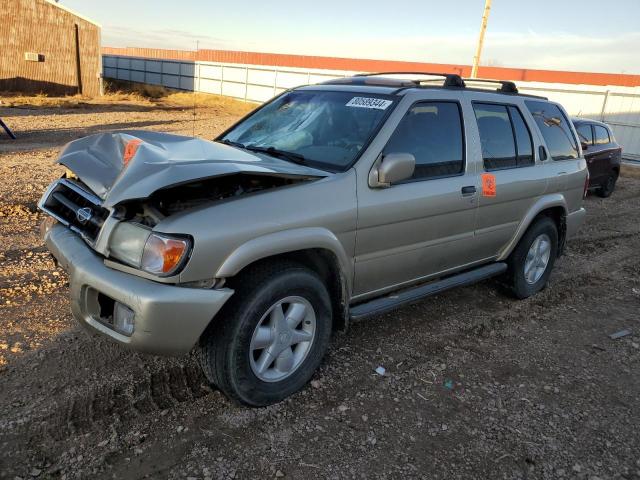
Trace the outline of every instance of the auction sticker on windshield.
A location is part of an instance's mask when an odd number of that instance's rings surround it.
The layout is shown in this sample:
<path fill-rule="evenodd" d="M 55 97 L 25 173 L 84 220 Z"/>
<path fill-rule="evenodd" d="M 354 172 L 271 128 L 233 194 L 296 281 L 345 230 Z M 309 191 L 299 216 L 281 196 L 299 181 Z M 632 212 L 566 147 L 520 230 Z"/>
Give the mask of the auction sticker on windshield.
<path fill-rule="evenodd" d="M 393 103 L 391 100 L 387 100 L 378 98 L 362 97 L 353 97 L 345 106 L 351 107 L 364 108 L 384 110 Z"/>

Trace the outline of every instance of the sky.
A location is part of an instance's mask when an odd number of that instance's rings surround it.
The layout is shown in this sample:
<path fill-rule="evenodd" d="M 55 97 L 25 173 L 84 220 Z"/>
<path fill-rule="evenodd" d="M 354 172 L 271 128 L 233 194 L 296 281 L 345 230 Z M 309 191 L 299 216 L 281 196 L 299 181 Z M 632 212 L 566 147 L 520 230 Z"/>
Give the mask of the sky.
<path fill-rule="evenodd" d="M 200 0 L 59 0 L 61 4 L 101 24 L 103 46 L 169 48 L 195 50 L 198 41 L 201 48 L 446 63 L 472 64 L 485 0 L 404 0 L 398 3 L 387 0 L 350 1 L 346 0 L 297 1 L 239 0 L 228 2 Z M 481 65 L 528 68 L 640 74 L 640 0 L 493 0 L 481 61 Z"/>

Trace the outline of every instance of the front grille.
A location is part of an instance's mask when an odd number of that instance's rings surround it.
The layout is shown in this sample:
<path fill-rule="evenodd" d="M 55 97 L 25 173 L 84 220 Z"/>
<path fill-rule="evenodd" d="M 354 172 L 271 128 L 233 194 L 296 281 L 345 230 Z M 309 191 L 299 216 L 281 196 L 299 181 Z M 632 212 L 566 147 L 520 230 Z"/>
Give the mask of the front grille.
<path fill-rule="evenodd" d="M 101 200 L 93 194 L 87 191 L 76 183 L 67 179 L 60 179 L 51 185 L 40 201 L 39 208 L 47 213 L 82 236 L 89 244 L 94 244 L 104 222 L 109 215 L 109 211 L 101 206 Z"/>

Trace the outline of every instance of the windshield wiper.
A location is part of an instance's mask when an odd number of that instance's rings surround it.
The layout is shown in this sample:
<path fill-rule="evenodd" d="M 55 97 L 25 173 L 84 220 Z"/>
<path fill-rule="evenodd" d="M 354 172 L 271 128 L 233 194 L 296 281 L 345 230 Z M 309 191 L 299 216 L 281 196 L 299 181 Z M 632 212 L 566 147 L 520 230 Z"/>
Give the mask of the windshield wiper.
<path fill-rule="evenodd" d="M 253 146 L 249 145 L 244 147 L 246 149 L 252 151 L 264 153 L 277 157 L 283 158 L 297 164 L 304 165 L 306 164 L 306 159 L 303 155 L 296 153 L 278 149 L 272 146 L 268 147 Z"/>
<path fill-rule="evenodd" d="M 224 144 L 244 149 L 246 148 L 245 145 L 239 142 L 236 142 L 226 139 L 222 140 L 219 142 Z"/>

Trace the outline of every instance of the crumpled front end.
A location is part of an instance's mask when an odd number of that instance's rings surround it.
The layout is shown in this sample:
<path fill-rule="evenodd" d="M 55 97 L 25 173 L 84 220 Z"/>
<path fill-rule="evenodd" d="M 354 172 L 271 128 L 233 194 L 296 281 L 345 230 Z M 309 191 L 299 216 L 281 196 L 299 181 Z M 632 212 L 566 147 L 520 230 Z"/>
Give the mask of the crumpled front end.
<path fill-rule="evenodd" d="M 76 319 L 87 328 L 138 350 L 162 354 L 176 354 L 188 352 L 233 292 L 216 283 L 213 268 L 208 278 L 190 279 L 189 283 L 181 283 L 181 271 L 186 270 L 195 248 L 194 239 L 199 232 L 162 232 L 162 226 L 165 219 L 247 195 L 317 179 L 326 176 L 324 172 L 205 140 L 151 132 L 135 132 L 95 135 L 72 142 L 65 147 L 58 161 L 69 169 L 64 177 L 52 183 L 39 201 L 39 208 L 57 221 L 44 234 L 47 247 L 69 273 L 72 311 Z"/>
<path fill-rule="evenodd" d="M 71 307 L 74 317 L 91 332 L 104 335 L 121 344 L 137 350 L 155 354 L 170 355 L 184 354 L 192 349 L 210 322 L 234 292 L 229 289 L 212 289 L 186 288 L 173 285 L 165 285 L 106 267 L 101 257 L 94 253 L 86 243 L 68 228 L 56 223 L 45 234 L 46 246 L 69 275 Z"/>

